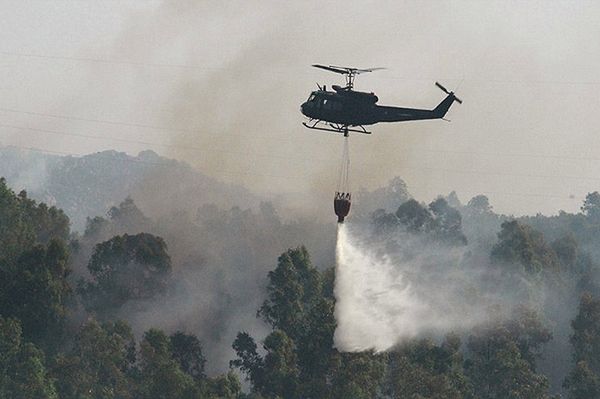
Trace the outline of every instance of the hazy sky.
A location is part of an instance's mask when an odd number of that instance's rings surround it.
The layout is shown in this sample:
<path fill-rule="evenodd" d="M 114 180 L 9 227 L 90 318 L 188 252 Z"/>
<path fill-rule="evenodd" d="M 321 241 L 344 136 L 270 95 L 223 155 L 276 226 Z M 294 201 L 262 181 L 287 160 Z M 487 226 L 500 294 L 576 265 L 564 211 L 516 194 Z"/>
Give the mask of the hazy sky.
<path fill-rule="evenodd" d="M 430 121 L 373 126 L 373 135 L 351 137 L 351 180 L 354 188 L 380 186 L 396 175 L 403 177 L 418 200 L 430 201 L 436 194 L 456 190 L 463 202 L 479 192 L 488 195 L 497 211 L 518 214 L 577 210 L 585 193 L 600 189 L 600 143 L 597 113 L 600 106 L 600 3 L 579 1 L 427 1 L 309 1 L 293 2 L 271 1 L 15 1 L 0 1 L 0 143 L 77 154 L 113 149 L 134 153 L 146 149 L 187 161 L 211 176 L 245 184 L 256 192 L 290 195 L 319 207 L 333 195 L 342 147 L 342 137 L 303 129 L 299 106 L 318 82 L 329 85 L 343 83 L 339 76 L 309 67 L 315 63 L 388 68 L 369 75 L 360 75 L 355 88 L 378 93 L 381 104 L 433 108 L 444 96 L 433 84 L 437 80 L 456 90 L 464 105 L 454 105 L 448 116 L 453 122 Z"/>

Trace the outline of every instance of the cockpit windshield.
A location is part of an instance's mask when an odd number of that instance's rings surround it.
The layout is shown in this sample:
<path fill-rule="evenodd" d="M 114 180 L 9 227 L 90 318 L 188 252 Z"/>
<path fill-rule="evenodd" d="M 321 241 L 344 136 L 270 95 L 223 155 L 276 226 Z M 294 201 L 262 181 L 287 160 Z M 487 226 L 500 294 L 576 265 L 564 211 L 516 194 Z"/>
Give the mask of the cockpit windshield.
<path fill-rule="evenodd" d="M 315 97 L 316 97 L 314 93 L 312 93 L 309 97 L 307 101 L 309 102 L 314 101 Z"/>

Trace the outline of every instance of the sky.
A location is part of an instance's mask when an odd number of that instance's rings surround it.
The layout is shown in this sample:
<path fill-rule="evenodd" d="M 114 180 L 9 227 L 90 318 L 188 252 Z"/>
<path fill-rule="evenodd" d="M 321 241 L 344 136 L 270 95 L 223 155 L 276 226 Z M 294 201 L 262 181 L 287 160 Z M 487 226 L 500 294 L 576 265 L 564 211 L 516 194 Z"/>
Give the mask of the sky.
<path fill-rule="evenodd" d="M 270 1 L 23 1 L 0 1 L 0 144 L 66 154 L 83 154 L 110 149 L 136 154 L 146 149 L 190 163 L 204 173 L 229 182 L 242 184 L 259 194 L 286 200 L 291 208 L 297 207 L 311 212 L 329 205 L 336 183 L 342 149 L 342 136 L 304 129 L 299 106 L 319 84 L 343 84 L 341 77 L 309 66 L 314 63 L 387 68 L 358 78 L 355 89 L 376 92 L 380 104 L 432 109 L 445 95 L 433 85 L 436 80 L 455 90 L 464 103 L 454 105 L 447 116 L 451 121 L 426 121 L 374 125 L 370 136 L 356 135 L 350 139 L 351 167 L 350 178 L 353 189 L 379 187 L 395 176 L 403 177 L 415 198 L 427 202 L 454 189 L 464 203 L 477 194 L 486 194 L 496 211 L 516 215 L 578 210 L 586 193 L 600 189 L 600 142 L 597 115 L 600 104 L 600 3 L 580 1 L 312 1 L 292 2 Z"/>

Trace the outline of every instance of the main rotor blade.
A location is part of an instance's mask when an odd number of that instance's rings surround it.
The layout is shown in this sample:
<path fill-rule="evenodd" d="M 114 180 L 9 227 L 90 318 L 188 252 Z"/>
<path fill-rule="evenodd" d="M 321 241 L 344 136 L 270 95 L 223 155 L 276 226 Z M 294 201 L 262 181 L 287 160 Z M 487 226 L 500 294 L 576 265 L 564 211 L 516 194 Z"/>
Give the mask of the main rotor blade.
<path fill-rule="evenodd" d="M 360 68 L 341 66 L 329 65 L 329 68 L 334 68 L 340 70 L 344 70 L 348 72 L 353 72 L 351 73 L 357 74 L 379 70 L 386 69 L 386 68 L 379 67 L 369 68 Z"/>
<path fill-rule="evenodd" d="M 367 72 L 371 72 L 379 70 L 384 70 L 387 68 L 381 67 L 373 67 L 375 68 L 357 69 L 356 69 L 355 73 L 358 74 Z"/>
<path fill-rule="evenodd" d="M 348 69 L 344 69 L 340 67 L 328 66 L 317 64 L 312 64 L 313 67 L 322 69 L 341 74 L 349 74 L 349 70 Z"/>
<path fill-rule="evenodd" d="M 385 69 L 380 67 L 360 69 L 352 67 L 348 67 L 331 65 L 327 66 L 318 64 L 314 64 L 311 66 L 322 69 L 341 74 L 349 75 L 350 74 L 355 74 L 355 75 L 368 72 L 373 72 L 373 71 Z"/>

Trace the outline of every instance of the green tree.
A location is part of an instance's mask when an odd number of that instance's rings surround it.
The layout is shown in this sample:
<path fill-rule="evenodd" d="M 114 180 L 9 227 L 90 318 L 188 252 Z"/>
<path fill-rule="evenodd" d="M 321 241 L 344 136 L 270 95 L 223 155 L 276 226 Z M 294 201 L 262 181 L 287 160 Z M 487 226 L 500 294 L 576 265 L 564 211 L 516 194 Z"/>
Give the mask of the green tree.
<path fill-rule="evenodd" d="M 254 391 L 258 392 L 262 390 L 265 383 L 264 372 L 264 360 L 258 353 L 258 348 L 254 339 L 246 332 L 239 332 L 232 345 L 233 348 L 237 355 L 237 359 L 235 359 L 230 362 L 230 366 L 238 368 L 245 374 L 247 379 L 251 382 Z"/>
<path fill-rule="evenodd" d="M 205 376 L 204 372 L 206 361 L 202 351 L 202 347 L 200 342 L 196 336 L 188 334 L 178 331 L 170 336 L 173 357 L 179 364 L 182 370 L 196 380 L 202 380 Z"/>
<path fill-rule="evenodd" d="M 193 378 L 182 370 L 172 354 L 172 345 L 170 339 L 161 331 L 155 329 L 151 329 L 145 333 L 140 346 L 140 362 L 139 393 L 134 397 L 142 399 L 194 399 L 200 397 L 200 389 L 195 383 Z"/>
<path fill-rule="evenodd" d="M 600 300 L 596 299 L 589 293 L 584 293 L 581 298 L 577 315 L 571 323 L 573 331 L 570 341 L 574 351 L 573 355 L 575 362 L 585 361 L 591 370 L 596 374 L 600 374 Z"/>
<path fill-rule="evenodd" d="M 238 377 L 232 372 L 212 378 L 208 378 L 204 383 L 205 388 L 204 389 L 201 397 L 209 399 L 237 399 L 242 397 L 242 388 Z"/>
<path fill-rule="evenodd" d="M 383 209 L 378 209 L 371 214 L 371 219 L 374 230 L 376 234 L 384 235 L 396 232 L 400 225 L 398 217 L 393 213 L 388 213 Z"/>
<path fill-rule="evenodd" d="M 556 254 L 561 264 L 563 270 L 573 272 L 577 272 L 581 270 L 576 270 L 578 265 L 579 255 L 579 247 L 575 237 L 571 234 L 557 239 L 550 244 Z"/>
<path fill-rule="evenodd" d="M 389 353 L 388 378 L 389 393 L 392 398 L 403 398 L 407 397 L 441 399 L 466 398 L 472 398 L 471 385 L 464 374 L 463 365 L 463 359 L 460 349 L 461 342 L 458 336 L 450 334 L 441 345 L 435 345 L 431 340 L 425 339 L 408 343 L 394 350 Z"/>
<path fill-rule="evenodd" d="M 56 344 L 62 336 L 67 313 L 67 307 L 72 291 L 67 280 L 70 270 L 68 266 L 69 258 L 69 252 L 63 241 L 58 239 L 52 239 L 46 247 L 40 244 L 34 246 L 22 253 L 16 262 L 13 271 L 5 274 L 6 280 L 2 282 L 2 289 L 0 293 L 0 307 L 4 316 L 15 317 L 21 321 L 26 339 L 42 345 L 47 349 Z"/>
<path fill-rule="evenodd" d="M 596 399 L 600 398 L 600 379 L 596 373 L 592 371 L 586 361 L 578 361 L 574 368 L 565 379 L 563 386 L 567 391 L 569 399 Z"/>
<path fill-rule="evenodd" d="M 333 346 L 333 335 L 335 328 L 333 288 L 334 270 L 327 270 L 322 274 L 312 266 L 306 248 L 290 249 L 280 256 L 276 269 L 268 274 L 267 298 L 257 314 L 275 329 L 266 338 L 263 344 L 264 356 L 260 356 L 257 344 L 249 334 L 241 331 L 232 345 L 238 357 L 229 364 L 240 369 L 251 383 L 254 396 L 272 398 L 342 398 L 355 397 L 360 398 L 375 397 L 383 379 L 385 365 L 384 357 L 370 352 L 351 354 L 340 354 Z"/>
<path fill-rule="evenodd" d="M 126 323 L 119 321 L 112 323 L 99 324 L 95 321 L 90 321 L 85 324 L 75 337 L 72 350 L 65 354 L 61 354 L 57 357 L 53 370 L 53 375 L 56 379 L 58 391 L 62 399 L 125 399 L 134 397 L 134 382 L 132 377 L 135 360 L 135 342 L 131 329 Z"/>
<path fill-rule="evenodd" d="M 378 396 L 383 379 L 385 375 L 385 359 L 383 355 L 377 355 L 370 351 L 355 353 L 335 353 L 333 357 L 333 362 L 332 371 L 330 376 L 331 382 L 331 397 L 337 399 L 351 398 L 360 399 L 365 399 L 374 398 Z"/>
<path fill-rule="evenodd" d="M 303 246 L 295 249 L 290 249 L 279 257 L 276 269 L 268 273 L 269 283 L 267 287 L 268 296 L 258 312 L 261 317 L 274 328 L 285 332 L 294 339 L 300 337 L 304 332 L 303 320 L 313 304 L 321 289 L 321 283 L 319 273 L 311 264 L 308 252 Z"/>
<path fill-rule="evenodd" d="M 488 197 L 484 195 L 478 195 L 471 198 L 467 204 L 467 206 L 470 210 L 476 214 L 484 214 L 492 212 L 492 206 L 490 205 Z"/>
<path fill-rule="evenodd" d="M 30 398 L 49 399 L 57 398 L 56 392 L 51 379 L 46 371 L 43 352 L 33 344 L 22 342 L 22 332 L 19 322 L 13 319 L 5 319 L 0 316 L 0 399 Z"/>
<path fill-rule="evenodd" d="M 37 243 L 46 244 L 52 239 L 67 239 L 69 234 L 69 219 L 62 211 L 54 207 L 49 207 L 42 203 L 38 204 L 27 197 L 27 193 L 23 190 L 17 195 L 7 186 L 4 178 L 0 178 L 0 249 L 0 270 L 8 268 L 22 253 Z"/>
<path fill-rule="evenodd" d="M 265 351 L 263 375 L 264 381 L 268 383 L 261 389 L 261 393 L 268 397 L 296 398 L 299 397 L 299 370 L 297 364 L 297 356 L 295 350 L 294 342 L 282 330 L 275 330 L 266 337 L 264 344 Z"/>
<path fill-rule="evenodd" d="M 440 197 L 434 201 L 428 206 L 435 219 L 434 225 L 435 227 L 435 234 L 441 241 L 456 245 L 467 245 L 467 240 L 462 231 L 462 218 L 459 211 L 449 206 L 447 201 L 443 198 Z"/>
<path fill-rule="evenodd" d="M 591 221 L 597 222 L 600 218 L 600 193 L 596 191 L 587 194 L 583 204 L 581 210 Z"/>
<path fill-rule="evenodd" d="M 406 227 L 409 232 L 426 232 L 432 227 L 433 221 L 433 217 L 427 208 L 424 207 L 415 200 L 411 199 L 401 205 L 396 212 L 396 215 L 400 223 Z"/>
<path fill-rule="evenodd" d="M 536 275 L 544 271 L 551 271 L 555 272 L 560 269 L 559 262 L 554 250 L 545 242 L 543 234 L 526 225 L 522 224 L 515 220 L 502 223 L 500 233 L 498 233 L 498 242 L 492 250 L 491 256 L 493 261 L 498 262 L 521 265 L 524 273 L 530 276 Z"/>
<path fill-rule="evenodd" d="M 552 334 L 543 321 L 537 312 L 527 306 L 519 305 L 513 311 L 510 318 L 502 324 L 507 330 L 512 340 L 517 346 L 519 350 L 521 358 L 527 361 L 532 371 L 536 371 L 536 362 L 542 357 L 543 346 L 547 344 L 552 338 Z"/>
<path fill-rule="evenodd" d="M 543 399 L 548 397 L 548 382 L 545 376 L 535 373 L 534 368 L 523 355 L 519 347 L 519 342 L 505 325 L 499 324 L 478 329 L 469 337 L 468 346 L 470 357 L 465 363 L 466 374 L 470 378 L 476 398 L 485 399 Z"/>
<path fill-rule="evenodd" d="M 80 281 L 79 290 L 82 295 L 87 308 L 103 314 L 109 314 L 130 300 L 150 299 L 156 295 L 164 293 L 171 275 L 171 262 L 164 239 L 147 233 L 117 236 L 97 245 L 89 263 L 88 268 L 93 281 L 89 282 Z"/>

